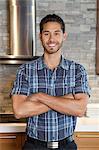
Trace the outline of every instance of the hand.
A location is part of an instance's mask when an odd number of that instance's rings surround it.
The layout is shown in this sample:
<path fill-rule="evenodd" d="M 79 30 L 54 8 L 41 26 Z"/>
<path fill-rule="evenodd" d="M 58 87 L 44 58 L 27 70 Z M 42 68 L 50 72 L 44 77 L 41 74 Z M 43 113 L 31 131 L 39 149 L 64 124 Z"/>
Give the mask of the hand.
<path fill-rule="evenodd" d="M 30 95 L 29 97 L 28 95 L 28 99 L 29 101 L 40 102 L 44 99 L 45 99 L 46 96 L 48 96 L 48 94 L 40 92 L 39 93 L 35 93 Z"/>
<path fill-rule="evenodd" d="M 71 94 L 67 94 L 61 97 L 72 99 L 74 99 L 74 96 Z"/>
<path fill-rule="evenodd" d="M 27 99 L 30 101 L 38 102 L 39 98 L 39 93 L 35 93 L 30 95 L 29 95 Z"/>

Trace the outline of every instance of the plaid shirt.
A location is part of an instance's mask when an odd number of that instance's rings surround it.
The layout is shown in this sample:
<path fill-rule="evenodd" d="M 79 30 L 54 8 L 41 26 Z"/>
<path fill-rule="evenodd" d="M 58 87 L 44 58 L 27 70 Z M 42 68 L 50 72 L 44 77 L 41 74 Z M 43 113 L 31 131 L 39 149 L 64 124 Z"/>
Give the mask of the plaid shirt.
<path fill-rule="evenodd" d="M 28 95 L 39 92 L 43 92 L 53 96 L 62 96 L 66 94 L 86 93 L 89 94 L 89 90 L 86 71 L 83 66 L 72 61 L 67 60 L 62 57 L 59 66 L 54 70 L 53 71 L 49 69 L 48 68 L 44 63 L 43 59 L 43 55 L 37 59 L 25 64 L 21 65 L 18 70 L 16 80 L 15 80 L 11 95 L 15 94 L 19 94 Z M 76 117 L 74 116 L 62 114 L 53 110 L 49 110 L 48 112 L 28 118 L 27 127 L 27 133 L 30 137 L 38 139 L 44 141 L 56 141 L 61 140 L 73 134 L 75 128 L 76 122 Z"/>

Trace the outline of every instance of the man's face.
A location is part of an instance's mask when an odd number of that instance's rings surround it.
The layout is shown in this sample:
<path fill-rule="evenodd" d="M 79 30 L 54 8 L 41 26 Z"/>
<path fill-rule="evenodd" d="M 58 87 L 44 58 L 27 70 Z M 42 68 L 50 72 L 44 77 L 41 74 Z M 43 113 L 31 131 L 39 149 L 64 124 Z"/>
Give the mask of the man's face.
<path fill-rule="evenodd" d="M 44 46 L 44 51 L 49 54 L 51 54 L 55 53 L 60 50 L 61 47 L 64 40 L 66 36 L 65 32 L 64 34 L 61 28 L 61 25 L 59 23 L 55 22 L 47 22 L 47 23 L 43 25 L 43 30 L 41 34 L 40 33 L 40 37 L 42 44 L 43 48 Z"/>

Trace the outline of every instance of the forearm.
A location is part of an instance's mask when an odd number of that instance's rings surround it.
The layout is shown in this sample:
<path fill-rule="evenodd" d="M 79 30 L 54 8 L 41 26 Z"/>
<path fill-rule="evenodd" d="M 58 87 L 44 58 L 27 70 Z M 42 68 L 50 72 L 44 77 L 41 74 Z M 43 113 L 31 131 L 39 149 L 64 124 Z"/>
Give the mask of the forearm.
<path fill-rule="evenodd" d="M 39 101 L 45 104 L 52 109 L 58 112 L 69 115 L 77 116 L 81 117 L 80 116 L 84 115 L 84 113 L 86 109 L 87 99 L 84 100 L 83 98 L 75 98 L 71 95 L 59 96 L 61 97 L 54 96 L 46 95 L 44 96 L 46 97 Z"/>
<path fill-rule="evenodd" d="M 51 96 L 47 96 L 49 97 L 45 97 L 47 98 L 43 101 L 44 103 L 45 104 L 52 109 L 63 114 L 72 115 L 76 116 L 77 109 L 77 105 L 76 104 L 72 99 L 68 98 L 64 98 L 63 96 L 61 97 Z"/>
<path fill-rule="evenodd" d="M 39 102 L 25 102 L 19 107 L 18 114 L 19 114 L 19 118 L 31 117 L 32 116 L 39 115 L 48 111 L 49 110 L 48 106 L 43 104 Z"/>
<path fill-rule="evenodd" d="M 20 97 L 19 95 L 17 100 L 17 97 L 12 98 L 14 99 L 13 102 L 13 107 L 14 113 L 17 119 L 22 118 L 31 117 L 29 116 L 39 115 L 44 113 L 48 111 L 49 111 L 50 108 L 46 105 L 40 102 L 36 101 L 30 101 L 29 97 L 25 98 L 23 99 L 25 100 L 20 100 L 24 97 L 21 96 Z M 20 103 L 19 101 L 17 104 L 16 100 L 17 102 L 19 98 Z"/>

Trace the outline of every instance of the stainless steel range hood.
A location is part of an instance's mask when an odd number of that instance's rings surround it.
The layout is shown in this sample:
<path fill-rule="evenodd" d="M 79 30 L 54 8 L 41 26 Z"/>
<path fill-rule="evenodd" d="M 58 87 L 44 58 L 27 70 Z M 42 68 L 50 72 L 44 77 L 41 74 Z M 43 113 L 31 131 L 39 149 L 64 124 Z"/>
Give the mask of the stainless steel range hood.
<path fill-rule="evenodd" d="M 37 59 L 39 56 L 32 56 L 28 57 L 30 56 L 27 57 L 23 55 L 18 56 L 12 55 L 7 55 L 3 56 L 0 56 L 0 64 L 22 64 L 28 61 Z"/>
<path fill-rule="evenodd" d="M 32 59 L 35 55 L 35 48 L 36 50 L 35 43 L 35 0 L 10 0 L 9 2 L 10 20 L 10 47 L 6 55 L 2 56 L 0 56 L 0 63 L 5 64 L 20 64 L 28 60 Z"/>

